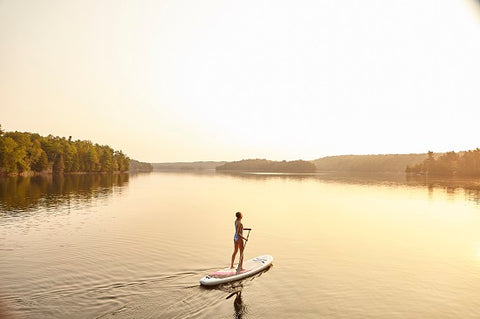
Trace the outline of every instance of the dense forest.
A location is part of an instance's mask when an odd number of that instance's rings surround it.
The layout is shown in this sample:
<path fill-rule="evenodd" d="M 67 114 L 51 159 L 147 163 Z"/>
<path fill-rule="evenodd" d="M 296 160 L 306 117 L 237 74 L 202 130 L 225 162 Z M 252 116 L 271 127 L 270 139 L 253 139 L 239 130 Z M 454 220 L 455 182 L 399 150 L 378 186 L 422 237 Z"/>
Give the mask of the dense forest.
<path fill-rule="evenodd" d="M 451 152 L 439 155 L 429 151 L 426 159 L 420 163 L 412 166 L 408 165 L 405 171 L 409 174 L 422 174 L 436 176 L 451 176 L 474 177 L 480 177 L 480 150 L 478 147 L 477 149 L 459 153 Z"/>
<path fill-rule="evenodd" d="M 152 164 L 143 162 L 140 162 L 136 160 L 130 159 L 129 164 L 129 170 L 132 172 L 149 172 L 153 171 L 153 167 Z"/>
<path fill-rule="evenodd" d="M 229 162 L 222 165 L 216 167 L 216 170 L 223 171 L 239 171 L 262 172 L 280 172 L 297 173 L 316 172 L 316 166 L 311 162 L 301 160 L 291 161 L 272 161 L 264 159 L 251 159 L 249 160 L 245 160 L 233 162 Z"/>
<path fill-rule="evenodd" d="M 316 166 L 318 171 L 358 172 L 404 172 L 407 165 L 411 166 L 420 163 L 427 158 L 427 154 L 387 154 L 383 155 L 351 155 L 331 156 L 318 159 L 313 161 Z"/>
<path fill-rule="evenodd" d="M 21 132 L 3 132 L 0 125 L 0 175 L 10 175 L 34 172 L 47 172 L 55 174 L 82 172 L 121 172 L 129 170 L 129 158 L 120 151 L 115 151 L 110 146 L 94 144 L 90 141 L 86 141 L 78 140 L 72 141 L 71 137 L 67 138 L 49 135 L 46 138 L 35 133 Z"/>

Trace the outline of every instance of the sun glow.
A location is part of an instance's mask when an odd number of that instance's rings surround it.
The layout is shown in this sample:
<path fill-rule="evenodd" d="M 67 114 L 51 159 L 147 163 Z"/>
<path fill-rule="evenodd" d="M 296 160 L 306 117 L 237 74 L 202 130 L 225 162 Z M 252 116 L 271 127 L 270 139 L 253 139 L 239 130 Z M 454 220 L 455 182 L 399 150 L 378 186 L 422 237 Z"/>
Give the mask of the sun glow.
<path fill-rule="evenodd" d="M 236 160 L 247 157 L 278 159 L 311 159 L 334 154 L 401 153 L 474 149 L 478 146 L 474 131 L 480 103 L 476 85 L 480 67 L 479 21 L 470 9 L 478 2 L 422 1 L 404 1 L 400 3 L 369 1 L 360 3 L 348 0 L 333 3 L 314 1 L 251 1 L 237 3 L 209 0 L 199 4 L 191 0 L 133 3 L 53 1 L 41 4 L 31 1 L 4 1 L 0 3 L 0 63 L 4 66 L 0 78 L 0 100 L 3 129 L 28 131 L 93 140 L 123 149 L 132 157 L 147 161 Z M 23 10 L 27 2 L 30 10 Z"/>

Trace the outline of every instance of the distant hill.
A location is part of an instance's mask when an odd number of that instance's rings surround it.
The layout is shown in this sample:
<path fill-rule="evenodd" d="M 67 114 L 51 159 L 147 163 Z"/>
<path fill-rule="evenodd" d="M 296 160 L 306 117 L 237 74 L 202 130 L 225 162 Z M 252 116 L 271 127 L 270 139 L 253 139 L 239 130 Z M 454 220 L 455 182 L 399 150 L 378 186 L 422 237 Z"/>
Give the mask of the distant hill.
<path fill-rule="evenodd" d="M 225 161 L 201 161 L 197 162 L 183 162 L 161 163 L 152 163 L 152 165 L 154 170 L 197 170 L 214 169 L 218 166 L 222 165 L 226 163 Z"/>
<path fill-rule="evenodd" d="M 412 167 L 423 162 L 427 157 L 427 153 L 423 154 L 396 154 L 374 155 L 347 155 L 323 157 L 312 161 L 272 161 L 264 159 L 253 159 L 230 162 L 222 161 L 177 162 L 165 163 L 152 163 L 153 170 L 196 170 L 215 169 L 219 171 L 246 171 L 269 172 L 304 172 L 327 171 L 350 172 L 404 172 L 407 166 Z"/>
<path fill-rule="evenodd" d="M 405 172 L 406 166 L 413 166 L 423 162 L 427 157 L 427 153 L 422 154 L 396 154 L 374 155 L 351 155 L 331 156 L 317 159 L 312 161 L 316 166 L 318 171 L 370 172 Z"/>
<path fill-rule="evenodd" d="M 219 171 L 238 171 L 261 172 L 276 172 L 299 173 L 316 172 L 316 167 L 312 162 L 300 160 L 292 161 L 272 161 L 264 159 L 248 159 L 250 160 L 245 160 L 233 162 L 229 162 L 217 167 L 216 170 Z"/>

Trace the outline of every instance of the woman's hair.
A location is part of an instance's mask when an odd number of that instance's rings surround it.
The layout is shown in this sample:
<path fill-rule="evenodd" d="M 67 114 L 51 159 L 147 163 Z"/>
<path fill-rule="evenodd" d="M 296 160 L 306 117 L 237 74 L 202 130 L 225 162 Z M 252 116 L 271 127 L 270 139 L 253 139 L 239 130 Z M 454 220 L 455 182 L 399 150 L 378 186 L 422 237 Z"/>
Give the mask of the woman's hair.
<path fill-rule="evenodd" d="M 237 218 L 239 218 L 243 215 L 242 214 L 241 212 L 236 212 L 236 214 L 235 214 Z"/>

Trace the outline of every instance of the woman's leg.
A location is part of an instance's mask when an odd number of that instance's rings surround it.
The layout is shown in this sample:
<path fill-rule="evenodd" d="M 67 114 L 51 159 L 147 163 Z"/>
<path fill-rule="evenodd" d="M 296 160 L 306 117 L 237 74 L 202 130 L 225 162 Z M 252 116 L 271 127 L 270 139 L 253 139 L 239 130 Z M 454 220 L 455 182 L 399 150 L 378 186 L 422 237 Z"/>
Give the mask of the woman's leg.
<path fill-rule="evenodd" d="M 244 253 L 243 255 L 244 249 L 244 244 L 243 239 L 239 239 L 238 241 L 239 243 L 238 247 L 240 251 L 239 263 L 238 268 L 239 270 L 243 270 L 243 261 Z"/>
<path fill-rule="evenodd" d="M 238 251 L 239 246 L 238 243 L 240 241 L 242 241 L 240 239 L 235 242 L 234 240 L 234 251 L 232 255 L 231 261 L 231 265 L 230 268 L 234 268 L 233 266 L 236 255 Z"/>

